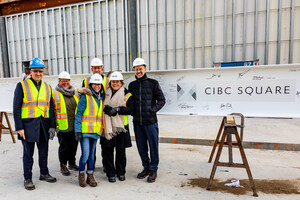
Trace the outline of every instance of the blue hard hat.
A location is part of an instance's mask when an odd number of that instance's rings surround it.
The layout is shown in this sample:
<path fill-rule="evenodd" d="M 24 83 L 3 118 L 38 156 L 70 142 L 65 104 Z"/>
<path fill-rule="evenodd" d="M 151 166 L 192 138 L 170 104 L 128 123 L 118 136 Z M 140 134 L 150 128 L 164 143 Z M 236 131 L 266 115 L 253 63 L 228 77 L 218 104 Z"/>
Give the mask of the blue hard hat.
<path fill-rule="evenodd" d="M 34 68 L 45 68 L 44 62 L 40 59 L 37 57 L 33 59 L 30 61 L 30 64 L 29 69 Z"/>

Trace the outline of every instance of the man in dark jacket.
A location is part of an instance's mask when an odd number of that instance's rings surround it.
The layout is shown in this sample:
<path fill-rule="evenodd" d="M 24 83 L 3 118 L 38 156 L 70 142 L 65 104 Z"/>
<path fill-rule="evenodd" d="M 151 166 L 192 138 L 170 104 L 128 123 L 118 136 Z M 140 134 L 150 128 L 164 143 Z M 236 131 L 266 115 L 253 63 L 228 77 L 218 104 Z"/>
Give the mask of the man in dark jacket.
<path fill-rule="evenodd" d="M 142 172 L 137 175 L 137 179 L 142 179 L 148 176 L 147 182 L 155 182 L 157 176 L 157 172 L 159 160 L 158 145 L 159 135 L 156 112 L 157 112 L 164 106 L 165 102 L 165 98 L 159 84 L 156 80 L 146 77 L 146 65 L 145 61 L 141 58 L 136 58 L 133 63 L 133 68 L 134 66 L 136 80 L 129 84 L 129 90 L 132 95 L 134 104 L 133 119 L 134 129 L 136 140 L 137 147 L 142 161 L 142 164 L 144 168 Z M 148 152 L 149 147 L 150 149 L 150 157 L 149 159 Z"/>
<path fill-rule="evenodd" d="M 49 173 L 47 165 L 48 155 L 48 141 L 54 137 L 55 133 L 55 127 L 54 106 L 51 94 L 51 89 L 50 85 L 42 81 L 43 73 L 45 67 L 43 61 L 38 58 L 34 58 L 30 63 L 29 67 L 31 78 L 18 83 L 15 89 L 13 107 L 13 112 L 16 130 L 18 133 L 18 139 L 22 141 L 23 147 L 23 157 L 24 183 L 25 189 L 30 190 L 36 189 L 32 181 L 32 175 L 33 157 L 35 142 L 37 145 L 39 156 L 40 175 L 39 179 L 49 182 L 56 182 L 56 178 L 52 177 Z"/>

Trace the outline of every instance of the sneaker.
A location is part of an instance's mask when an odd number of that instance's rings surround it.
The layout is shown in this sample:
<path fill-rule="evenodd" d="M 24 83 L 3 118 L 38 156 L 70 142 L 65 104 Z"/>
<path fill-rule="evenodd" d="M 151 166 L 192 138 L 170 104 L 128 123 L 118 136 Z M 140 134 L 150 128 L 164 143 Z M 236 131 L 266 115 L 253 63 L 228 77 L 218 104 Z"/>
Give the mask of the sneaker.
<path fill-rule="evenodd" d="M 35 185 L 33 183 L 31 179 L 26 179 L 28 180 L 24 180 L 24 186 L 26 190 L 34 190 L 35 189 Z"/>
<path fill-rule="evenodd" d="M 125 181 L 126 177 L 125 179 L 125 175 L 119 175 L 118 177 L 119 181 Z"/>
<path fill-rule="evenodd" d="M 56 178 L 51 176 L 50 174 L 43 175 L 41 174 L 39 178 L 39 180 L 45 180 L 47 182 L 52 183 L 56 182 Z"/>
<path fill-rule="evenodd" d="M 116 177 L 108 177 L 108 181 L 112 183 L 116 182 Z"/>
<path fill-rule="evenodd" d="M 149 174 L 149 170 L 145 168 L 144 168 L 142 172 L 140 172 L 137 176 L 138 179 L 142 179 L 148 176 Z"/>
<path fill-rule="evenodd" d="M 150 173 L 148 177 L 147 182 L 151 183 L 155 182 L 155 181 L 157 177 L 157 172 L 155 171 L 150 171 Z"/>
<path fill-rule="evenodd" d="M 75 164 L 71 164 L 73 165 L 69 164 L 69 168 L 68 166 L 69 170 L 71 170 L 78 171 L 79 167 Z"/>
<path fill-rule="evenodd" d="M 65 164 L 61 164 L 61 171 L 62 175 L 67 176 L 71 175 L 70 174 L 70 172 L 67 168 Z"/>

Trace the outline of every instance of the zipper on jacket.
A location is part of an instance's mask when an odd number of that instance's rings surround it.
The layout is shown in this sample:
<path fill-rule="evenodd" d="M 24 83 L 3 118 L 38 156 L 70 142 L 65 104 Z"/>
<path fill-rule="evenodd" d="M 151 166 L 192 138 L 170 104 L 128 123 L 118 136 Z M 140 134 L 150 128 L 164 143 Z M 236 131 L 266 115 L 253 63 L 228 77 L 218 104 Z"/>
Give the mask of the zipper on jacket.
<path fill-rule="evenodd" d="M 141 94 L 142 96 L 141 91 L 141 81 L 139 85 L 140 87 L 140 125 L 142 125 L 142 108 L 141 103 L 142 105 Z"/>

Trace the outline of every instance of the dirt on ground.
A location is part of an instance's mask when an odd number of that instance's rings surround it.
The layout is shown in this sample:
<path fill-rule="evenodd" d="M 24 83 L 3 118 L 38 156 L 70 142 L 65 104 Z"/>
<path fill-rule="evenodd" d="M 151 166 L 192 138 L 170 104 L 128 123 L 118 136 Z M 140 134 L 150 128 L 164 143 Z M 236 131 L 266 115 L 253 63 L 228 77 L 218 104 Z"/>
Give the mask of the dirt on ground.
<path fill-rule="evenodd" d="M 258 194 L 261 192 L 268 194 L 300 194 L 300 180 L 296 179 L 297 180 L 260 180 L 256 179 L 254 180 L 256 189 Z M 226 183 L 231 183 L 231 180 L 222 181 L 215 179 L 214 178 L 212 185 L 210 189 L 212 191 L 218 191 L 240 195 L 253 192 L 248 179 L 239 180 L 242 187 L 230 187 L 223 185 Z M 189 183 L 185 183 L 180 186 L 184 187 L 187 186 L 198 187 L 206 189 L 208 181 L 208 178 L 204 178 L 200 177 L 201 178 L 189 179 Z"/>

